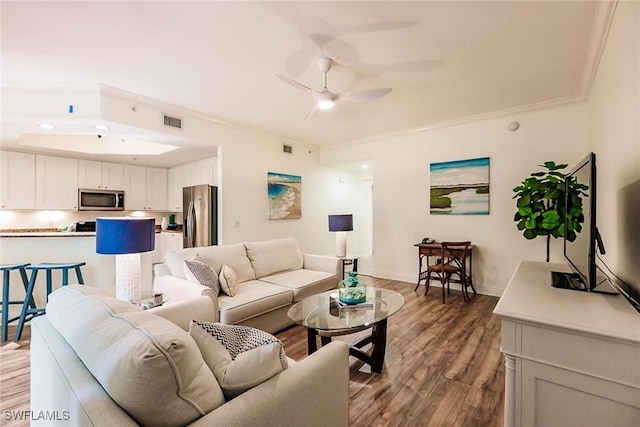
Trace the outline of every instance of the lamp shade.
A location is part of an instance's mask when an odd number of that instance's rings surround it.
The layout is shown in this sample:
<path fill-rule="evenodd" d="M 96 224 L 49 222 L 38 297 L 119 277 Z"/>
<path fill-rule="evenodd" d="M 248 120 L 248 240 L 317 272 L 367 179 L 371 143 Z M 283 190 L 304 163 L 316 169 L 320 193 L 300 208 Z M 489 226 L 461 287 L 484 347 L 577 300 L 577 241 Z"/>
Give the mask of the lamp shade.
<path fill-rule="evenodd" d="M 138 253 L 143 252 L 153 251 L 155 246 L 155 218 L 96 218 L 96 252 L 100 254 L 114 255 Z"/>
<path fill-rule="evenodd" d="M 329 231 L 333 232 L 342 231 L 353 231 L 353 221 L 352 214 L 344 214 L 342 215 L 329 215 L 328 218 Z"/>

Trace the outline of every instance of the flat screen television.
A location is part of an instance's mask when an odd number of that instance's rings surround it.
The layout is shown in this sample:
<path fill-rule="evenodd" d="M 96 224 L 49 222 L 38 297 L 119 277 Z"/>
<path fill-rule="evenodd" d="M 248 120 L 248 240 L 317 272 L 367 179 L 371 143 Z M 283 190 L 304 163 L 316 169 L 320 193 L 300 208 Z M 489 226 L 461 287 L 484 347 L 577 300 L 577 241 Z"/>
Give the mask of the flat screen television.
<path fill-rule="evenodd" d="M 597 227 L 596 217 L 597 211 L 597 180 L 596 157 L 595 153 L 590 153 L 567 173 L 565 183 L 565 212 L 582 207 L 582 222 L 573 222 L 569 217 L 565 215 L 564 257 L 574 273 L 568 274 L 561 274 L 555 273 L 552 278 L 552 284 L 557 287 L 609 293 L 617 293 L 608 281 L 606 276 L 599 271 L 596 263 L 597 251 L 604 255 L 605 249 Z M 575 199 L 575 192 L 569 192 L 569 186 L 576 183 L 580 184 L 581 200 Z"/>

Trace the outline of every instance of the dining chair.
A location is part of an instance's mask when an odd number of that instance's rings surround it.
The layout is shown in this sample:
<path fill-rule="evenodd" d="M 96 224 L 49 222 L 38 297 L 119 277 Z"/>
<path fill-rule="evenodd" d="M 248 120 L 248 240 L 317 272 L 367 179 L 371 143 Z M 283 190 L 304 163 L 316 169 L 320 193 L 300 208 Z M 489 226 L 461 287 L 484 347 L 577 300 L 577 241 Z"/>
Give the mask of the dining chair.
<path fill-rule="evenodd" d="M 468 286 L 472 286 L 466 271 L 467 256 L 471 242 L 467 241 L 461 242 L 450 242 L 441 242 L 441 254 L 436 263 L 427 267 L 427 282 L 433 278 L 440 281 L 442 285 L 442 303 L 445 304 L 445 284 L 447 289 L 447 295 L 450 295 L 450 284 L 452 275 L 457 275 L 460 283 L 464 301 L 469 301 Z M 428 285 L 425 290 L 425 296 L 428 291 Z M 475 289 L 472 288 L 475 295 Z"/>

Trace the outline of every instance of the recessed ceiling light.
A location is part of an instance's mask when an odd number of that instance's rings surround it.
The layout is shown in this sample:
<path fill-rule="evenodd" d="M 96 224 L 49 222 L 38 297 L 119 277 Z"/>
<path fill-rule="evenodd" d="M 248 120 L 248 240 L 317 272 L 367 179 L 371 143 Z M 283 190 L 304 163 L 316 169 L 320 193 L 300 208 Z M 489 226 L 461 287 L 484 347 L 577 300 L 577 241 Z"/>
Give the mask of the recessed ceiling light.
<path fill-rule="evenodd" d="M 362 169 L 368 169 L 369 166 L 367 164 L 363 164 L 362 167 Z"/>
<path fill-rule="evenodd" d="M 98 130 L 104 131 L 108 131 L 110 128 L 108 126 L 104 125 L 95 125 L 94 128 Z"/>
<path fill-rule="evenodd" d="M 50 124 L 46 123 L 42 123 L 38 125 L 41 129 L 50 130 L 54 129 L 54 126 Z"/>

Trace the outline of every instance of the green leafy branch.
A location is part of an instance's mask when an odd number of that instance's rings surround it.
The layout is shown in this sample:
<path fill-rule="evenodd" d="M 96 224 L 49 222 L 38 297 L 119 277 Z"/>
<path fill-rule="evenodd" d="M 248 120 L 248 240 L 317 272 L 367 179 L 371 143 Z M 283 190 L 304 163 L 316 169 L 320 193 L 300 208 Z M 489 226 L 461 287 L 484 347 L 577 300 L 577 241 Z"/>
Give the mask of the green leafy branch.
<path fill-rule="evenodd" d="M 539 167 L 545 167 L 545 171 L 531 173 L 521 184 L 513 189 L 515 194 L 513 198 L 517 200 L 517 211 L 514 217 L 518 228 L 528 240 L 534 239 L 539 236 L 547 236 L 547 263 L 549 259 L 550 238 L 566 237 L 569 241 L 574 241 L 581 230 L 584 219 L 582 197 L 586 195 L 587 185 L 580 183 L 572 177 L 567 188 L 569 192 L 568 204 L 565 208 L 565 182 L 568 178 L 561 170 L 566 168 L 568 164 L 557 164 L 552 161 L 547 161 Z M 565 216 L 567 224 L 565 227 Z"/>

